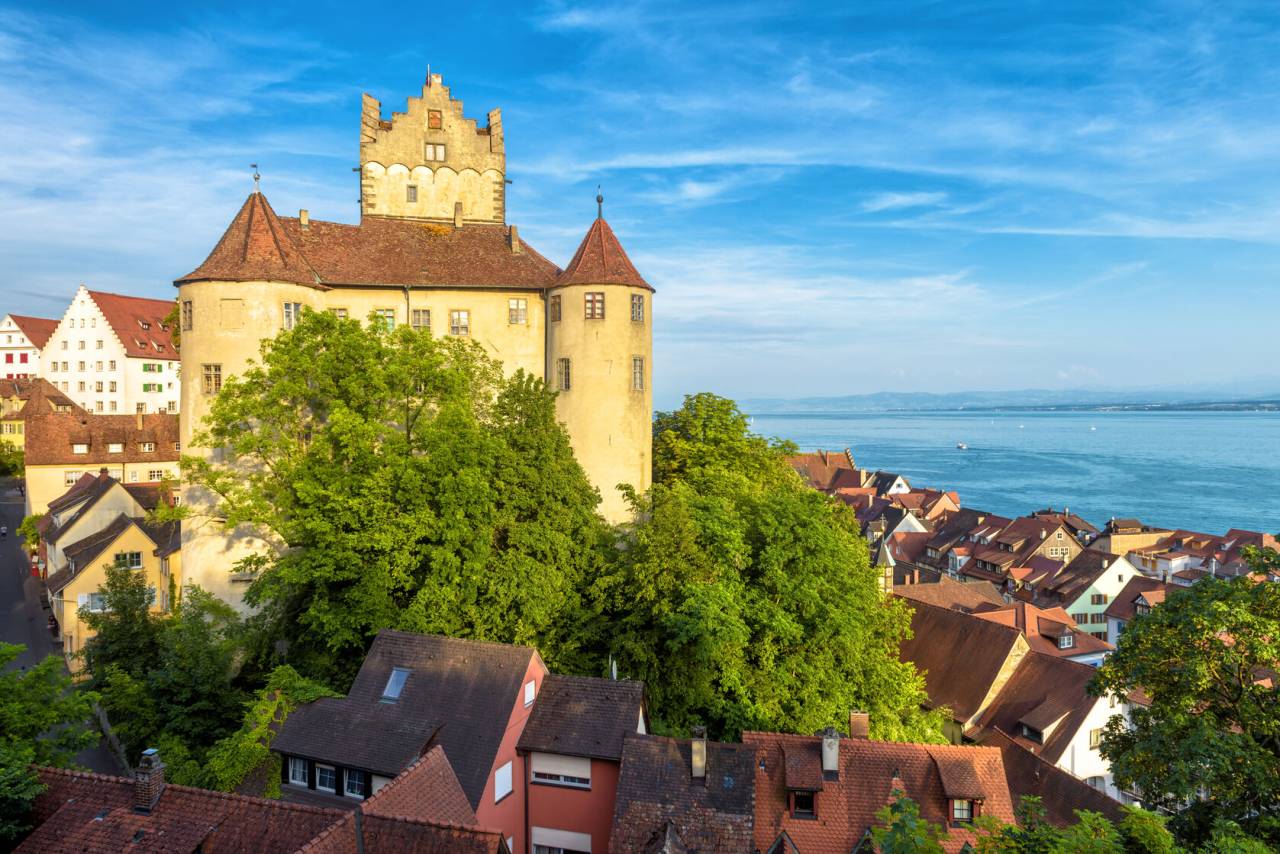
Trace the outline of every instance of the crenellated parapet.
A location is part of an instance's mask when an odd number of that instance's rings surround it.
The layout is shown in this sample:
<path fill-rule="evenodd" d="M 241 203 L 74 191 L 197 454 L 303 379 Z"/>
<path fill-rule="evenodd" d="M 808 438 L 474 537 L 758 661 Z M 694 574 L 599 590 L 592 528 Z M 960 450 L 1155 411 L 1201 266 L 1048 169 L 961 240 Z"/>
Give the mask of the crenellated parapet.
<path fill-rule="evenodd" d="M 405 111 L 393 113 L 389 121 L 382 118 L 380 101 L 367 94 L 363 95 L 360 137 L 361 215 L 456 223 L 505 223 L 505 152 L 500 109 L 489 110 L 485 128 L 463 114 L 463 101 L 452 98 L 440 75 L 432 74 L 423 87 L 421 97 L 410 97 Z"/>

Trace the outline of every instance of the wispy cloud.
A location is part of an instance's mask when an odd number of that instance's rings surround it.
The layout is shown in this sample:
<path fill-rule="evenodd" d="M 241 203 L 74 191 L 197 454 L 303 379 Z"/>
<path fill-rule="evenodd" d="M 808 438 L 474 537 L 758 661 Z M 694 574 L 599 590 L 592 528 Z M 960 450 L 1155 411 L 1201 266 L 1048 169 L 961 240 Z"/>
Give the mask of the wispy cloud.
<path fill-rule="evenodd" d="M 872 213 L 907 208 L 935 206 L 946 200 L 947 194 L 939 192 L 918 192 L 904 193 L 892 192 L 878 194 L 864 201 L 861 206 L 863 211 Z"/>

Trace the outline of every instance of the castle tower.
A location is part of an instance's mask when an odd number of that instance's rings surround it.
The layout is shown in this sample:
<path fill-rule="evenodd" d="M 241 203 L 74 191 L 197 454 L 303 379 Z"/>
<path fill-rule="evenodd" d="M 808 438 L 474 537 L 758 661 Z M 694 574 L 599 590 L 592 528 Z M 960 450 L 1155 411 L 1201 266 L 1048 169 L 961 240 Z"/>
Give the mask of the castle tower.
<path fill-rule="evenodd" d="M 391 217 L 456 224 L 505 223 L 505 155 L 500 109 L 488 112 L 488 127 L 480 128 L 475 120 L 463 116 L 463 102 L 452 98 L 440 75 L 432 73 L 423 87 L 421 98 L 409 98 L 406 112 L 393 114 L 389 121 L 382 118 L 380 101 L 367 94 L 363 96 L 360 138 L 361 216 Z"/>
<path fill-rule="evenodd" d="M 602 494 L 601 514 L 614 523 L 629 518 L 629 509 L 617 484 L 629 484 L 642 491 L 650 486 L 652 463 L 652 288 L 637 272 L 600 211 L 570 263 L 547 293 L 547 381 L 557 392 L 558 417 L 566 426 L 578 461 Z"/>

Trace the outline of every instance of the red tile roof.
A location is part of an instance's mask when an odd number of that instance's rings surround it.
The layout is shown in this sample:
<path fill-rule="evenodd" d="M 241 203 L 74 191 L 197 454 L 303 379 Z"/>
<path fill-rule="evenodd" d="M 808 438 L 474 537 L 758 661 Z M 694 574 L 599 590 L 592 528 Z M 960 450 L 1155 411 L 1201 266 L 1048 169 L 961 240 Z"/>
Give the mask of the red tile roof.
<path fill-rule="evenodd" d="M 71 412 L 46 414 L 27 419 L 24 440 L 26 465 L 72 465 L 93 469 L 114 463 L 175 462 L 179 459 L 179 415 L 163 413 L 139 415 L 93 415 Z M 74 444 L 88 444 L 87 454 L 72 453 Z M 124 448 L 119 454 L 108 451 L 110 444 L 121 444 Z M 142 451 L 142 443 L 154 443 L 155 451 Z M 138 426 L 139 416 L 143 423 Z"/>
<path fill-rule="evenodd" d="M 1001 752 L 1009 790 L 1017 800 L 1031 795 L 1040 798 L 1046 812 L 1046 819 L 1052 824 L 1063 827 L 1077 823 L 1076 810 L 1087 810 L 1100 813 L 1115 823 L 1123 818 L 1124 812 L 1120 803 L 1032 752 L 996 727 L 979 736 L 981 745 L 998 748 Z"/>
<path fill-rule="evenodd" d="M 246 854 L 269 851 L 294 851 L 345 816 L 344 812 L 168 784 L 148 815 L 133 811 L 134 781 L 126 778 L 41 767 L 38 774 L 46 789 L 36 800 L 34 817 L 37 827 L 15 851 L 33 854 L 116 854 L 128 850 Z"/>
<path fill-rule="evenodd" d="M 450 823 L 463 826 L 475 826 L 477 822 L 475 814 L 441 746 L 437 745 L 408 767 L 398 776 L 363 803 L 362 808 L 366 815 L 377 815 L 387 817 L 400 817 L 418 820 Z"/>
<path fill-rule="evenodd" d="M 1088 686 L 1097 670 L 1088 665 L 1032 651 L 1023 658 L 1008 681 L 976 722 L 975 730 L 998 728 L 1005 732 L 1014 734 L 1019 743 L 1048 761 L 1056 763 L 1062 756 L 1072 738 L 1083 724 L 1089 712 L 1099 700 L 1088 693 Z M 1043 732 L 1043 744 L 1038 744 L 1020 736 L 1020 726 L 1023 722 Z"/>
<path fill-rule="evenodd" d="M 508 850 L 500 832 L 470 827 L 398 817 L 361 814 L 357 824 L 357 810 L 347 814 L 344 818 L 298 850 L 297 854 L 382 854 L 507 854 Z"/>
<path fill-rule="evenodd" d="M 212 253 L 200 267 L 176 281 L 282 281 L 322 288 L 346 285 L 492 287 L 541 290 L 552 286 L 560 270 L 503 225 L 470 225 L 460 228 L 408 220 L 365 216 L 358 225 L 312 220 L 305 229 L 297 218 L 277 217 L 262 194 L 254 194 L 247 200 Z"/>
<path fill-rule="evenodd" d="M 1049 655 L 1068 657 L 1113 650 L 1112 645 L 1079 629 L 1075 622 L 1061 607 L 1041 608 L 1022 601 L 998 605 L 983 604 L 973 609 L 972 613 L 979 618 L 1013 626 L 1021 631 L 1032 649 Z M 1061 649 L 1057 638 L 1069 632 L 1073 637 L 1072 646 Z"/>
<path fill-rule="evenodd" d="M 128 357 L 167 360 L 177 360 L 179 356 L 172 340 L 172 330 L 163 320 L 173 310 L 174 302 L 170 300 L 159 300 L 93 291 L 87 291 L 122 344 Z"/>
<path fill-rule="evenodd" d="M 998 590 L 991 583 L 984 581 L 962 582 L 943 576 L 935 583 L 895 585 L 893 593 L 901 598 L 934 606 L 969 612 L 984 604 L 998 606 L 1005 604 Z"/>
<path fill-rule="evenodd" d="M 583 284 L 618 284 L 653 289 L 640 275 L 626 254 L 607 222 L 601 217 L 593 222 L 572 260 L 556 280 L 556 286 Z"/>
<path fill-rule="evenodd" d="M 1125 586 L 1113 599 L 1105 611 L 1106 617 L 1127 621 L 1135 617 L 1135 601 L 1140 594 L 1151 605 L 1162 602 L 1172 586 L 1156 579 L 1137 575 L 1127 581 Z"/>
<path fill-rule="evenodd" d="M 42 349 L 59 324 L 61 320 L 11 314 L 9 316 L 32 344 L 35 348 Z"/>
<path fill-rule="evenodd" d="M 821 737 L 769 733 L 743 732 L 743 743 L 756 749 L 754 848 L 766 852 L 785 831 L 799 852 L 851 851 L 870 827 L 880 824 L 875 815 L 897 787 L 920 806 L 922 818 L 950 827 L 950 799 L 982 799 L 982 812 L 1007 822 L 1013 822 L 1013 806 L 1000 753 L 994 748 L 878 742 L 841 738 L 837 775 L 823 775 L 822 787 L 816 798 L 814 818 L 793 818 L 788 810 L 787 788 L 790 784 L 792 754 L 806 751 L 817 757 Z M 975 838 L 967 825 L 953 827 L 943 849 L 956 852 Z"/>

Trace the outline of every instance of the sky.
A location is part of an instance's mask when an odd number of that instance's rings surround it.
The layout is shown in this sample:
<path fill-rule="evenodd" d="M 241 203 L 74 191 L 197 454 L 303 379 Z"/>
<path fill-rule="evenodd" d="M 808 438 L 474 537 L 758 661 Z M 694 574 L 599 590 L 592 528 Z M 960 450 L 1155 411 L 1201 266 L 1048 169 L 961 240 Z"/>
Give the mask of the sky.
<path fill-rule="evenodd" d="M 200 265 L 252 187 L 250 163 L 260 164 L 263 190 L 278 212 L 356 222 L 360 94 L 370 92 L 390 113 L 419 92 L 429 64 L 475 118 L 502 107 L 509 177 L 508 218 L 540 252 L 565 265 L 594 216 L 596 187 L 603 186 L 606 216 L 655 293 L 654 387 L 659 407 L 702 389 L 740 398 L 1025 388 L 1131 388 L 1266 382 L 1280 375 L 1275 329 L 1280 303 L 1280 13 L 1275 4 L 1165 3 L 590 3 L 280 3 L 0 5 L 0 311 L 57 316 L 77 286 L 155 297 L 173 296 L 172 280 Z"/>

